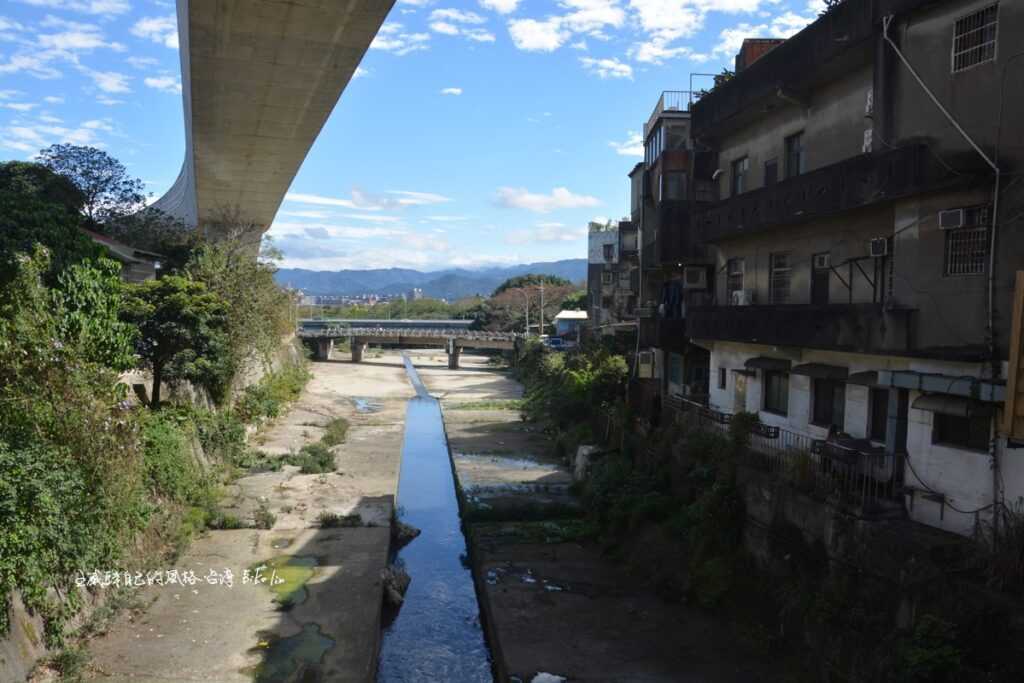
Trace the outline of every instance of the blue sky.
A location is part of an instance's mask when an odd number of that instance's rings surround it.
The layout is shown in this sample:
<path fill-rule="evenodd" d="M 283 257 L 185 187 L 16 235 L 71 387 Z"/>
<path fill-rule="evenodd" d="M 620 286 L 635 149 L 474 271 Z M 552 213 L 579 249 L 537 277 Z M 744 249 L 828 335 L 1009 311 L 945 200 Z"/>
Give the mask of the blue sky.
<path fill-rule="evenodd" d="M 663 90 L 688 90 L 691 73 L 713 73 L 730 64 L 743 37 L 789 36 L 817 16 L 819 0 L 399 0 L 297 176 L 270 232 L 290 266 L 317 269 L 400 267 L 430 269 L 553 260 L 586 256 L 586 224 L 591 219 L 619 218 L 628 212 L 628 172 L 642 156 L 638 134 Z M 0 156 L 24 160 L 54 141 L 97 145 L 119 158 L 158 197 L 174 182 L 185 149 L 174 2 L 167 0 L 5 0 L 0 11 Z"/>

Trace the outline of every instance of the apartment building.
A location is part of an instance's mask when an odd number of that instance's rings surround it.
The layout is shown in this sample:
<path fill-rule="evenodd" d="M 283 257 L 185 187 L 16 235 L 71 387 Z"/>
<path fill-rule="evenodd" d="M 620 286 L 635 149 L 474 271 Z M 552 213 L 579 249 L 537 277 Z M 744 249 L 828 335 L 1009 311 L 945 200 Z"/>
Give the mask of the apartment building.
<path fill-rule="evenodd" d="M 591 222 L 588 227 L 588 279 L 589 319 L 592 331 L 597 334 L 631 333 L 635 332 L 638 285 L 639 281 L 637 228 L 630 220 L 610 221 L 606 223 Z"/>
<path fill-rule="evenodd" d="M 707 351 L 707 409 L 725 416 L 742 411 L 757 413 L 771 438 L 830 445 L 854 456 L 863 477 L 883 485 L 914 520 L 966 535 L 988 521 L 993 505 L 1015 503 L 1024 497 L 1024 452 L 998 430 L 1005 397 L 1016 270 L 1024 268 L 1024 54 L 1014 40 L 1024 34 L 1024 2 L 948 0 L 846 0 L 783 44 L 744 49 L 760 56 L 689 107 L 692 188 L 688 219 L 669 218 L 653 238 L 662 286 L 679 275 L 699 284 L 700 275 L 688 265 L 706 264 L 707 290 L 686 291 L 680 325 L 655 332 L 656 347 L 677 355 L 701 368 L 705 361 L 686 350 L 695 346 Z M 663 388 L 670 397 L 678 385 L 670 372 Z M 645 262 L 648 221 L 642 223 Z M 697 186 L 713 195 L 698 197 Z"/>

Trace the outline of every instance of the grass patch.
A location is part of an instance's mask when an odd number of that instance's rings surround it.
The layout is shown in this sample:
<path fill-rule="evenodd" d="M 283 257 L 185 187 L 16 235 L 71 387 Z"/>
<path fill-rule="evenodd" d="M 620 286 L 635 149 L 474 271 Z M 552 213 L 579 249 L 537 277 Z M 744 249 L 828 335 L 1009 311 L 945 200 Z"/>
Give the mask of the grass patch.
<path fill-rule="evenodd" d="M 276 522 L 277 518 L 269 509 L 266 504 L 261 504 L 258 509 L 254 512 L 254 527 L 262 529 L 271 529 Z"/>
<path fill-rule="evenodd" d="M 318 525 L 323 528 L 355 527 L 359 527 L 363 525 L 363 521 L 361 515 L 357 513 L 346 515 L 340 515 L 336 513 L 324 511 L 320 513 L 317 518 Z"/>
<path fill-rule="evenodd" d="M 325 427 L 325 431 L 319 442 L 325 446 L 330 447 L 341 444 L 345 441 L 350 424 L 345 418 L 340 417 L 332 419 Z"/>
<path fill-rule="evenodd" d="M 304 446 L 297 454 L 290 454 L 282 459 L 288 464 L 299 466 L 302 474 L 322 474 L 335 471 L 334 454 L 322 442 Z"/>

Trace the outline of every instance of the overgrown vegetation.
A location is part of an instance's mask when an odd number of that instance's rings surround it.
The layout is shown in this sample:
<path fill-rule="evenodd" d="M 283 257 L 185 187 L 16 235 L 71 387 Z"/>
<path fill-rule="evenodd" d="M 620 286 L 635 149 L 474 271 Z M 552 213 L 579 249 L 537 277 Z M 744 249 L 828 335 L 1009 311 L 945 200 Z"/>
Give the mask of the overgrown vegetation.
<path fill-rule="evenodd" d="M 206 527 L 232 528 L 242 523 L 215 510 L 220 482 L 234 463 L 247 457 L 246 424 L 276 416 L 309 378 L 303 362 L 271 375 L 235 401 L 232 383 L 251 370 L 267 366 L 290 320 L 291 298 L 273 283 L 273 264 L 229 245 L 201 243 L 155 214 L 132 215 L 142 202 L 139 183 L 101 151 L 64 145 L 45 150 L 41 157 L 48 165 L 14 162 L 0 165 L 0 520 L 0 638 L 7 632 L 11 592 L 19 591 L 27 608 L 44 618 L 46 644 L 57 647 L 65 638 L 65 622 L 81 605 L 83 594 L 75 580 L 94 571 L 145 569 L 179 553 L 191 535 Z M 121 282 L 119 264 L 109 260 L 82 228 L 127 240 L 164 241 L 175 248 L 160 279 L 136 286 Z M 118 373 L 146 366 L 154 371 L 154 388 L 150 406 L 133 405 Z M 188 382 L 213 402 L 167 401 L 161 386 Z M 54 665 L 69 679 L 75 676 L 76 649 L 68 649 Z M 269 511 L 254 521 L 273 525 Z M 144 548 L 136 558 L 125 554 L 130 548 Z M 336 440 L 344 437 L 337 424 L 331 432 Z"/>

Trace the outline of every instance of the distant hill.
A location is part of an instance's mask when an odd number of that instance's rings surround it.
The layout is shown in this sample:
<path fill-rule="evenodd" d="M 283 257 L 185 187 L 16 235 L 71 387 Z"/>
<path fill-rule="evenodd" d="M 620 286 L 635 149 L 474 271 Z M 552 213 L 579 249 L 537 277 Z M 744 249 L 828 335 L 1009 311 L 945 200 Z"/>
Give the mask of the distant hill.
<path fill-rule="evenodd" d="M 530 273 L 546 274 L 562 277 L 574 282 L 586 280 L 587 259 L 568 259 L 553 262 L 524 264 L 504 267 L 496 267 L 473 270 L 459 268 L 427 272 L 401 268 L 362 270 L 319 271 L 285 268 L 278 271 L 276 278 L 280 284 L 299 289 L 310 295 L 355 295 L 362 294 L 397 295 L 416 287 L 422 289 L 426 297 L 453 300 L 478 294 L 490 295 L 496 287 L 510 277 Z"/>

